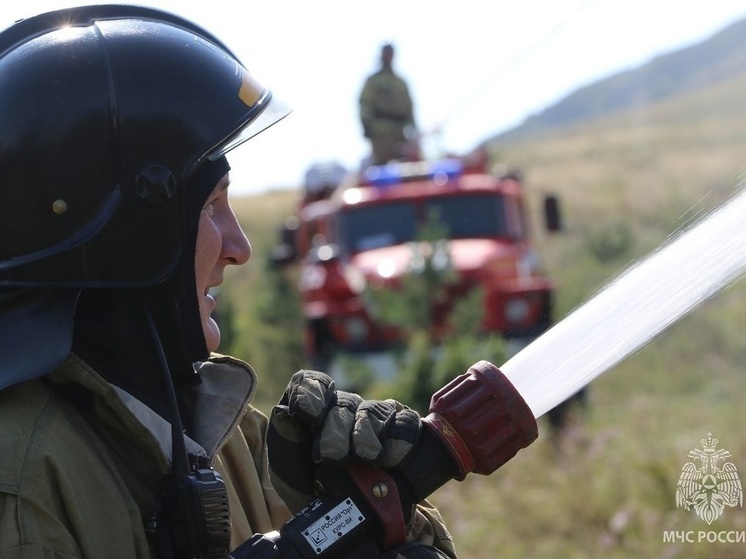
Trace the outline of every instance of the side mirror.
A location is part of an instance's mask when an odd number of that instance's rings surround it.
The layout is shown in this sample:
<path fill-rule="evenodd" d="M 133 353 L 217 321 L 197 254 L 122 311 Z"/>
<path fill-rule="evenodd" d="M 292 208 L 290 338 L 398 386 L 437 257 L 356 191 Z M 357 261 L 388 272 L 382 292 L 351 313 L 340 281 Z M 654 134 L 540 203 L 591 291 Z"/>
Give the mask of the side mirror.
<path fill-rule="evenodd" d="M 562 230 L 562 222 L 559 198 L 554 195 L 547 195 L 544 200 L 544 216 L 546 229 L 551 232 L 556 232 Z"/>

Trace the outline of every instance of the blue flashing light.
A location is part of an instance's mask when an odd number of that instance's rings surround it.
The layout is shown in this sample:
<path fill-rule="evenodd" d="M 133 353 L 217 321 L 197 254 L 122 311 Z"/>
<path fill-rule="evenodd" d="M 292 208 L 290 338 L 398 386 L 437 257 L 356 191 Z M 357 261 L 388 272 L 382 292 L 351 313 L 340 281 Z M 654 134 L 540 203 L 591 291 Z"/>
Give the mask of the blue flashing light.
<path fill-rule="evenodd" d="M 370 185 L 383 188 L 399 183 L 416 180 L 433 180 L 441 185 L 454 178 L 460 176 L 463 166 L 459 159 L 446 159 L 434 161 L 406 162 L 394 162 L 383 165 L 369 167 L 365 172 L 365 176 Z"/>

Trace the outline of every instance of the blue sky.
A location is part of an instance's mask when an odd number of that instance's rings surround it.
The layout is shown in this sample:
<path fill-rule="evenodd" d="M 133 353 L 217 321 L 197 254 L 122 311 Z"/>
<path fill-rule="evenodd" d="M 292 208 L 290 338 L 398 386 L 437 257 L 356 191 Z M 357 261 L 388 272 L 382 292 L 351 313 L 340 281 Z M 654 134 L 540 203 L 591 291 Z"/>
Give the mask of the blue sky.
<path fill-rule="evenodd" d="M 307 167 L 315 162 L 335 160 L 353 169 L 368 152 L 357 118 L 357 98 L 365 77 L 376 69 L 380 44 L 391 41 L 397 46 L 396 68 L 408 81 L 415 101 L 417 121 L 422 131 L 441 130 L 429 136 L 430 154 L 443 150 L 465 153 L 487 137 L 520 123 L 525 117 L 553 103 L 580 86 L 643 63 L 657 55 L 701 41 L 734 21 L 746 18 L 744 0 L 713 0 L 709 2 L 685 2 L 670 0 L 526 0 L 516 2 L 473 0 L 379 0 L 372 2 L 333 0 L 280 0 L 256 2 L 173 0 L 132 2 L 165 9 L 194 20 L 221 37 L 260 80 L 294 108 L 289 118 L 232 152 L 233 194 L 250 194 L 299 184 Z M 5 26 L 24 16 L 79 3 L 50 0 L 33 0 L 22 3 L 3 3 L 0 12 Z"/>

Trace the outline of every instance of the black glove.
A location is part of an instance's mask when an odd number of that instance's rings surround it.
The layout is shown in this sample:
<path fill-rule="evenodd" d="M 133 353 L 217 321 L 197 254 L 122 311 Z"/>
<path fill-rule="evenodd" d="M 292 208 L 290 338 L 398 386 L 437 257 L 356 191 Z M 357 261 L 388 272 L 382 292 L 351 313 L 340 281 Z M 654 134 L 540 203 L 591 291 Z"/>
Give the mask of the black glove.
<path fill-rule="evenodd" d="M 293 375 L 279 404 L 272 409 L 268 434 L 268 455 L 272 481 L 279 494 L 293 511 L 297 511 L 315 498 L 315 474 L 317 465 L 325 461 L 340 462 L 352 457 L 356 457 L 381 468 L 392 469 L 402 464 L 419 438 L 421 423 L 417 412 L 394 400 L 364 400 L 358 395 L 343 391 L 337 391 L 332 378 L 320 372 L 303 370 Z"/>

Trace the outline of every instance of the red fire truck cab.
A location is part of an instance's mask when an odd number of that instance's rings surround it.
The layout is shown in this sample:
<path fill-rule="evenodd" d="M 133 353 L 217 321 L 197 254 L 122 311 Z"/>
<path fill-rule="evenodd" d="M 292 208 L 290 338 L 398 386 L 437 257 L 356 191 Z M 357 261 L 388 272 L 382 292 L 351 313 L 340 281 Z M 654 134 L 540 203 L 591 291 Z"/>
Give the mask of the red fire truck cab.
<path fill-rule="evenodd" d="M 441 160 L 392 163 L 342 177 L 340 170 L 316 168 L 309 171 L 310 183 L 292 228 L 285 231 L 285 260 L 298 263 L 300 292 L 305 323 L 305 349 L 310 360 L 323 363 L 338 352 L 375 352 L 389 348 L 402 335 L 396 325 L 378 323 L 366 305 L 366 289 L 395 289 L 401 277 L 418 271 L 418 233 L 429 216 L 436 216 L 446 238 L 439 243 L 457 280 L 448 285 L 448 298 L 434 310 L 433 327 L 438 329 L 442 316 L 454 300 L 479 285 L 483 294 L 482 330 L 507 338 L 533 338 L 551 326 L 553 283 L 540 272 L 538 256 L 532 243 L 522 182 L 517 173 L 487 173 L 483 159 L 451 158 Z M 547 226 L 551 231 L 559 228 L 556 199 L 546 199 Z M 323 176 L 337 178 L 325 184 Z"/>

